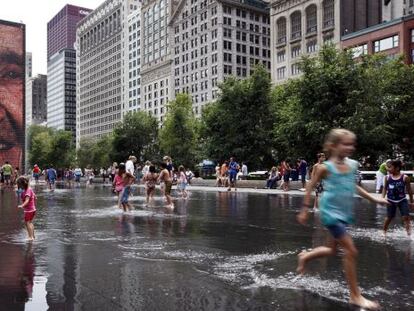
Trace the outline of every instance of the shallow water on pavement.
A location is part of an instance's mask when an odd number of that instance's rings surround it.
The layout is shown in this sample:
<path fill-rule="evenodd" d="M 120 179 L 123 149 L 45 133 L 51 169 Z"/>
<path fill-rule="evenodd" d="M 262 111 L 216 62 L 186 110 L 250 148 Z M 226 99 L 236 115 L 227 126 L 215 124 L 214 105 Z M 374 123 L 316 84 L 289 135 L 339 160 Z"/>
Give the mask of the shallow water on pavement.
<path fill-rule="evenodd" d="M 297 252 L 326 243 L 328 235 L 319 223 L 317 213 L 312 214 L 308 227 L 302 227 L 294 220 L 303 198 L 286 194 L 276 195 L 248 193 L 192 191 L 188 200 L 176 199 L 174 211 L 163 208 L 163 198 L 156 196 L 153 208 L 145 208 L 143 189 L 135 189 L 131 201 L 136 209 L 125 214 L 116 207 L 117 200 L 108 187 L 97 185 L 85 188 L 57 189 L 52 193 L 40 186 L 34 188 L 38 198 L 35 222 L 36 242 L 26 243 L 26 233 L 23 227 L 22 212 L 16 208 L 17 203 L 15 193 L 6 189 L 0 190 L 0 310 L 272 310 L 348 310 L 348 290 L 343 276 L 340 256 L 316 260 L 309 264 L 306 275 L 299 278 L 295 273 Z M 414 239 L 408 239 L 398 219 L 387 238 L 382 237 L 380 229 L 386 213 L 384 209 L 357 198 L 357 223 L 350 230 L 359 251 L 358 270 L 361 289 L 367 296 L 379 301 L 385 310 L 411 310 L 414 306 Z"/>

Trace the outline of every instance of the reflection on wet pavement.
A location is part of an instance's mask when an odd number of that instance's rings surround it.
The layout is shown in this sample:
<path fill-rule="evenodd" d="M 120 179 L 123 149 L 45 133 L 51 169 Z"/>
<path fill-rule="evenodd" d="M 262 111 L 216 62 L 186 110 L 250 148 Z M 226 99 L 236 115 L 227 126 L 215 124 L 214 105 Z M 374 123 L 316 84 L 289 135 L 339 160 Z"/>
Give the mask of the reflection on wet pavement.
<path fill-rule="evenodd" d="M 297 253 L 303 249 L 325 244 L 327 237 L 326 232 L 315 218 L 310 227 L 301 227 L 294 221 L 303 198 L 284 194 L 280 195 L 237 193 L 192 192 L 188 200 L 177 199 L 175 211 L 163 208 L 163 199 L 157 197 L 152 208 L 145 208 L 143 189 L 137 189 L 131 201 L 137 209 L 127 214 L 116 208 L 116 199 L 110 192 L 109 187 L 96 186 L 87 188 L 57 189 L 53 194 L 40 187 L 35 188 L 38 198 L 38 210 L 35 222 L 37 240 L 32 244 L 25 241 L 26 235 L 23 225 L 21 211 L 17 210 L 15 192 L 2 189 L 0 195 L 0 310 L 228 310 L 348 310 L 348 293 L 339 257 L 317 260 L 309 265 L 307 275 L 299 277 L 295 273 Z M 358 267 L 361 289 L 370 297 L 377 300 L 388 310 L 408 310 L 413 308 L 414 280 L 414 240 L 407 238 L 398 222 L 386 239 L 379 232 L 385 211 L 358 199 L 357 224 L 351 231 L 359 250 Z"/>

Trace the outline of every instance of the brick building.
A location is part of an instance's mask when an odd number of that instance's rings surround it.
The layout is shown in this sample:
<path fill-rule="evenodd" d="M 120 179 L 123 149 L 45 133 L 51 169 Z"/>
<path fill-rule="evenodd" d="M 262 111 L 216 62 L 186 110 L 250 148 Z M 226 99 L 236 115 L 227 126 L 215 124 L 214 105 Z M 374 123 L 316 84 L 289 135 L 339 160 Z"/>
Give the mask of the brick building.
<path fill-rule="evenodd" d="M 391 58 L 397 57 L 399 55 L 404 55 L 406 64 L 412 64 L 414 56 L 414 15 L 410 15 L 364 29 L 351 34 L 342 36 L 341 41 L 341 47 L 345 49 L 353 49 L 355 58 L 367 54 L 383 53 L 387 55 Z"/>

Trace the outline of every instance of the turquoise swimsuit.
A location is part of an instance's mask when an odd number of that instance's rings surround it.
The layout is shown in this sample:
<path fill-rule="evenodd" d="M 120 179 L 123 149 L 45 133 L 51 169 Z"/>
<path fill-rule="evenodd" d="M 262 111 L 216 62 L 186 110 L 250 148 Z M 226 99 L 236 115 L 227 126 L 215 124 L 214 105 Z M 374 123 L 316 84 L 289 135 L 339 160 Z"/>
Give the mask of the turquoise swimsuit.
<path fill-rule="evenodd" d="M 328 170 L 328 175 L 324 180 L 324 191 L 321 197 L 320 204 L 320 215 L 322 223 L 326 226 L 334 225 L 340 223 L 350 224 L 354 222 L 353 211 L 354 195 L 356 191 L 355 175 L 359 164 L 355 161 L 350 159 L 346 159 L 345 162 L 350 169 L 347 173 L 342 173 L 338 171 L 334 163 L 328 160 L 324 162 Z"/>

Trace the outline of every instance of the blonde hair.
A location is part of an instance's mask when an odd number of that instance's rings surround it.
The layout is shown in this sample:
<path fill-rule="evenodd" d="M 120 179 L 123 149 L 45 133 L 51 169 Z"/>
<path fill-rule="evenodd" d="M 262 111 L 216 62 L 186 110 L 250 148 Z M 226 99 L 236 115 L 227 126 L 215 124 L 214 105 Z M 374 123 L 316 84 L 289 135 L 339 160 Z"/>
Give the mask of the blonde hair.
<path fill-rule="evenodd" d="M 335 128 L 337 129 L 333 129 L 326 135 L 324 143 L 324 151 L 327 157 L 330 157 L 332 152 L 332 147 L 336 145 L 342 141 L 345 136 L 349 136 L 355 140 L 356 139 L 356 135 L 351 131 L 345 129 L 339 128 Z"/>

